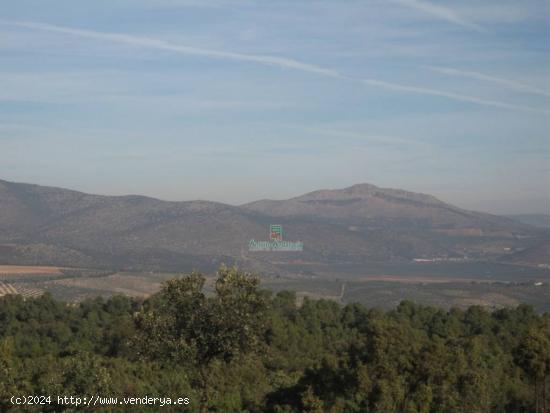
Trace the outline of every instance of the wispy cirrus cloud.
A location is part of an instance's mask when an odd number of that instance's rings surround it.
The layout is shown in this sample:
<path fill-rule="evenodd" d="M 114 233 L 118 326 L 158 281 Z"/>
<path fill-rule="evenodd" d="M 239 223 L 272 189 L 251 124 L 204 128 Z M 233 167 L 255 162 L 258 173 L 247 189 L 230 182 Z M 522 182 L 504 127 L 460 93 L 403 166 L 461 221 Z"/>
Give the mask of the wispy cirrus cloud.
<path fill-rule="evenodd" d="M 435 17 L 463 27 L 481 32 L 487 31 L 484 27 L 466 19 L 453 9 L 443 6 L 425 1 L 415 0 L 389 0 L 395 3 L 402 5 L 421 12 L 429 14 Z"/>
<path fill-rule="evenodd" d="M 248 62 L 296 70 L 332 78 L 358 82 L 370 86 L 397 92 L 440 97 L 457 101 L 492 107 L 523 111 L 548 113 L 546 110 L 527 106 L 519 105 L 467 95 L 418 86 L 402 84 L 371 78 L 359 78 L 348 76 L 336 70 L 284 57 L 265 55 L 254 55 L 208 49 L 170 43 L 162 40 L 139 36 L 80 29 L 35 22 L 21 22 L 0 20 L 0 23 L 30 29 L 50 32 L 91 39 L 177 53 L 187 55 L 193 55 L 216 59 Z"/>
<path fill-rule="evenodd" d="M 526 111 L 534 112 L 549 113 L 546 110 L 519 105 L 493 100 L 450 92 L 429 88 L 414 86 L 393 83 L 372 79 L 361 79 L 361 82 L 370 85 L 384 88 L 398 92 L 410 93 L 437 96 L 459 101 L 473 103 L 479 105 L 497 107 L 506 109 Z"/>
<path fill-rule="evenodd" d="M 542 89 L 513 80 L 507 79 L 474 71 L 469 71 L 445 67 L 429 66 L 428 68 L 433 71 L 451 76 L 463 77 L 481 81 L 491 82 L 492 83 L 501 85 L 517 91 L 544 96 L 550 97 L 550 90 Z"/>
<path fill-rule="evenodd" d="M 93 39 L 131 45 L 135 46 L 167 51 L 183 54 L 201 56 L 219 59 L 253 62 L 268 65 L 276 66 L 308 72 L 331 77 L 342 77 L 339 73 L 333 70 L 297 61 L 293 59 L 284 58 L 273 56 L 253 55 L 214 50 L 174 44 L 161 40 L 138 36 L 115 33 L 110 33 L 80 29 L 34 22 L 16 22 L 0 20 L 0 23 L 31 29 L 52 32 Z"/>

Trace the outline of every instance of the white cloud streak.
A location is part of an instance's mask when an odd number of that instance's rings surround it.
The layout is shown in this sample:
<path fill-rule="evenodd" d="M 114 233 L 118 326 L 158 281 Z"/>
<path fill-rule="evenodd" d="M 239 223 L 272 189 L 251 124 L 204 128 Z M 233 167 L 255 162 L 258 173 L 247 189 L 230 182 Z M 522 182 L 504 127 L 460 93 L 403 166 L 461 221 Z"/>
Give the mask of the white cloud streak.
<path fill-rule="evenodd" d="M 30 29 L 46 31 L 111 42 L 120 43 L 136 46 L 185 54 L 221 59 L 252 62 L 309 72 L 332 77 L 341 77 L 336 71 L 321 67 L 304 63 L 291 59 L 272 56 L 252 55 L 199 48 L 173 44 L 162 40 L 123 34 L 98 32 L 90 30 L 77 29 L 41 23 L 29 22 L 14 22 L 0 21 L 2 23 Z"/>
<path fill-rule="evenodd" d="M 506 109 L 526 111 L 548 113 L 548 112 L 542 109 L 534 108 L 497 101 L 466 95 L 459 94 L 451 92 L 442 91 L 435 89 L 393 83 L 372 79 L 360 79 L 360 81 L 366 84 L 383 88 L 394 91 L 443 97 L 458 101 L 467 102 L 485 106 L 497 107 Z"/>
<path fill-rule="evenodd" d="M 481 32 L 486 32 L 485 28 L 477 24 L 464 19 L 461 15 L 452 9 L 425 1 L 415 0 L 390 0 L 390 1 L 433 16 L 459 26 Z"/>
<path fill-rule="evenodd" d="M 433 71 L 451 76 L 462 77 L 489 82 L 501 85 L 517 91 L 549 97 L 550 97 L 550 91 L 528 85 L 514 80 L 506 79 L 473 71 L 467 71 L 445 67 L 437 67 L 429 66 L 428 68 Z"/>
<path fill-rule="evenodd" d="M 396 92 L 400 92 L 441 97 L 457 101 L 472 103 L 479 105 L 522 111 L 549 113 L 541 109 L 512 104 L 428 88 L 401 84 L 371 78 L 365 79 L 347 76 L 335 70 L 283 57 L 264 55 L 253 55 L 200 48 L 174 44 L 161 40 L 131 35 L 93 31 L 33 22 L 17 22 L 0 20 L 0 23 L 30 29 L 64 34 L 103 41 L 172 52 L 187 55 L 192 55 L 224 60 L 242 61 L 296 70 L 333 78 L 359 82 L 363 84 Z"/>

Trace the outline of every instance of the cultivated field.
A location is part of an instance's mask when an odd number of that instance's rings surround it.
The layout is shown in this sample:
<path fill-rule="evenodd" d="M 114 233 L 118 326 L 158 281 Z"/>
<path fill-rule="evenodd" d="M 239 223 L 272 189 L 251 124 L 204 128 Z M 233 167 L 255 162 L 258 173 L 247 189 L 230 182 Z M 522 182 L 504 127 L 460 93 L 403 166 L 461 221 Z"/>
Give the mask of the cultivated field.
<path fill-rule="evenodd" d="M 517 305 L 521 303 L 531 304 L 539 311 L 550 311 L 550 279 L 547 272 L 515 267 L 515 273 L 511 273 L 510 267 L 481 267 L 484 271 L 472 271 L 465 277 L 460 277 L 455 271 L 441 276 L 442 271 L 430 271 L 432 266 L 426 265 L 411 274 L 405 274 L 399 271 L 381 271 L 378 275 L 370 274 L 359 277 L 329 277 L 323 278 L 310 276 L 292 277 L 262 277 L 262 287 L 276 292 L 283 290 L 295 291 L 300 303 L 305 297 L 329 299 L 344 304 L 358 301 L 369 307 L 392 308 L 403 300 L 410 300 L 423 304 L 445 308 L 478 305 L 493 308 Z M 120 294 L 136 297 L 146 297 L 158 291 L 165 280 L 181 276 L 180 273 L 132 272 L 38 266 L 20 266 L 2 265 L 0 269 L 1 295 L 17 293 L 30 298 L 47 292 L 58 298 L 69 301 L 78 301 L 93 297 Z M 209 275 L 206 284 L 207 292 L 212 291 L 214 278 Z M 475 272 L 482 274 L 476 278 Z"/>
<path fill-rule="evenodd" d="M 92 294 L 101 295 L 110 294 L 120 294 L 138 297 L 144 297 L 156 292 L 160 289 L 162 278 L 144 275 L 138 275 L 119 273 L 103 277 L 91 277 L 69 278 L 51 281 L 47 284 L 61 285 L 65 287 L 72 287 L 81 290 L 87 290 Z"/>
<path fill-rule="evenodd" d="M 27 266 L 5 265 L 0 265 L 0 274 L 60 274 L 63 268 L 59 267 L 45 266 Z"/>

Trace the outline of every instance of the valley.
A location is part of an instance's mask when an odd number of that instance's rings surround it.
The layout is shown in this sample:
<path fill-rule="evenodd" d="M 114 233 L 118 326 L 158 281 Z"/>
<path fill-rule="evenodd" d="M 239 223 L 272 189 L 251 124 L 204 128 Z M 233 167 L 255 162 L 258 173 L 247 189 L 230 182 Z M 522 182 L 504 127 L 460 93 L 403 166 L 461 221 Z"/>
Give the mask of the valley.
<path fill-rule="evenodd" d="M 92 195 L 64 189 L 0 181 L 0 278 L 4 293 L 16 291 L 30 297 L 47 292 L 63 300 L 78 301 L 97 296 L 125 295 L 144 298 L 158 291 L 164 281 L 197 269 L 211 278 L 222 263 L 261 275 L 264 287 L 277 291 L 283 289 L 297 290 L 301 297 L 323 297 L 346 303 L 358 301 L 368 306 L 390 307 L 405 299 L 445 307 L 477 304 L 492 307 L 512 305 L 521 301 L 534 305 L 540 311 L 547 309 L 549 300 L 550 265 L 549 234 L 547 228 L 528 224 L 521 220 L 460 209 L 428 195 L 362 184 L 342 189 L 317 191 L 287 200 L 274 201 L 266 200 L 235 206 L 206 201 L 171 202 L 133 195 L 119 197 Z M 303 241 L 304 251 L 248 251 L 249 239 L 268 240 L 270 224 L 279 224 L 285 240 Z"/>

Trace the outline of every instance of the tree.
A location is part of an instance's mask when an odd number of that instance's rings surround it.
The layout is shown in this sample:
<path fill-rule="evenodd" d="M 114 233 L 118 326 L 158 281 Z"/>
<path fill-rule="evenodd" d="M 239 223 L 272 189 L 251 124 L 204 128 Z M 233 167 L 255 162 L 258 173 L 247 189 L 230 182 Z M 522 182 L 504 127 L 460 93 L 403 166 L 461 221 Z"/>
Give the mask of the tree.
<path fill-rule="evenodd" d="M 14 345 L 13 338 L 11 337 L 0 340 L 0 411 L 7 411 L 11 406 L 8 401 L 10 397 L 16 393 L 17 387 L 15 371 L 13 364 L 13 349 Z"/>
<path fill-rule="evenodd" d="M 547 318 L 541 322 L 539 326 L 531 328 L 522 340 L 516 351 L 516 362 L 526 373 L 534 383 L 535 391 L 535 413 L 540 411 L 547 413 L 547 379 L 550 374 L 550 319 Z"/>
<path fill-rule="evenodd" d="M 317 397 L 314 393 L 311 387 L 307 387 L 305 391 L 303 392 L 301 400 L 302 406 L 302 411 L 310 413 L 324 413 L 323 404 L 322 400 Z"/>
<path fill-rule="evenodd" d="M 209 298 L 203 292 L 205 281 L 204 275 L 196 272 L 178 279 L 167 281 L 156 300 L 158 304 L 142 310 L 135 319 L 141 334 L 137 341 L 138 347 L 144 356 L 151 358 L 192 364 L 199 373 L 199 385 L 202 391 L 201 402 L 201 411 L 207 411 L 210 399 L 208 370 L 214 361 L 228 363 L 241 354 L 258 350 L 265 330 L 265 312 L 267 305 L 265 297 L 258 288 L 259 279 L 254 275 L 221 265 L 217 273 L 218 277 L 214 284 L 215 294 Z"/>

